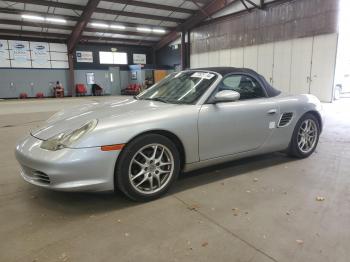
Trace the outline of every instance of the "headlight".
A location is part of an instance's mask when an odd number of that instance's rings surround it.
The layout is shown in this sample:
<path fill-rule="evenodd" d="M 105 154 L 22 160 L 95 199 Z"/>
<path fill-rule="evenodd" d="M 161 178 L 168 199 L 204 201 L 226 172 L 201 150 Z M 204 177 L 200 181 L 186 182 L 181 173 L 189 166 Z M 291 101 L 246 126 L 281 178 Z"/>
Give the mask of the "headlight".
<path fill-rule="evenodd" d="M 68 147 L 73 143 L 78 140 L 87 133 L 93 130 L 96 126 L 98 122 L 96 119 L 95 119 L 88 122 L 81 127 L 71 132 L 67 133 L 61 133 L 52 137 L 45 141 L 41 144 L 41 148 L 53 151 Z"/>

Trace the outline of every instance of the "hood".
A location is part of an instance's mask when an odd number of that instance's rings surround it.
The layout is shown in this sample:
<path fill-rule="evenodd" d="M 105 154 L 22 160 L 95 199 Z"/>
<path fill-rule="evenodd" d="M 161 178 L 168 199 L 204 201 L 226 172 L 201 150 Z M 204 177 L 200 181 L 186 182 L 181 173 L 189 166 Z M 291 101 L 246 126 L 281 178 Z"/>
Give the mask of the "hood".
<path fill-rule="evenodd" d="M 140 116 L 140 114 L 146 114 L 167 108 L 177 106 L 173 104 L 168 104 L 161 102 L 146 100 L 137 100 L 131 97 L 122 97 L 106 102 L 95 102 L 78 106 L 60 111 L 47 120 L 44 125 L 34 130 L 31 130 L 31 134 L 35 137 L 42 140 L 46 140 L 60 133 L 72 131 L 82 126 L 93 119 L 97 119 L 100 123 L 101 119 L 112 118 L 116 121 L 121 118 L 126 118 L 131 119 L 135 116 Z M 100 126 L 97 123 L 97 128 Z"/>

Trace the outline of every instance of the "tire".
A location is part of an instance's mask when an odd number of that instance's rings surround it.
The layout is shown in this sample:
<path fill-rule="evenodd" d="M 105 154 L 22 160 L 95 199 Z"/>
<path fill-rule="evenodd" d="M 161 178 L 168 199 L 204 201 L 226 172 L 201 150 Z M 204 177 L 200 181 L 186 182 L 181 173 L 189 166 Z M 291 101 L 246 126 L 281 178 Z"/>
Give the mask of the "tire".
<path fill-rule="evenodd" d="M 177 178 L 180 170 L 180 157 L 178 149 L 171 140 L 164 136 L 156 134 L 146 134 L 132 140 L 123 150 L 117 162 L 115 170 L 115 186 L 119 188 L 126 196 L 135 201 L 147 201 L 155 199 L 166 193 Z"/>
<path fill-rule="evenodd" d="M 288 150 L 288 155 L 299 158 L 306 158 L 310 156 L 315 150 L 317 146 L 320 134 L 320 124 L 318 120 L 314 115 L 310 113 L 306 113 L 300 118 L 295 127 Z M 309 129 L 307 128 L 311 128 L 309 132 L 303 131 Z M 312 134 L 312 128 L 316 132 Z M 306 136 L 305 132 L 308 134 Z"/>

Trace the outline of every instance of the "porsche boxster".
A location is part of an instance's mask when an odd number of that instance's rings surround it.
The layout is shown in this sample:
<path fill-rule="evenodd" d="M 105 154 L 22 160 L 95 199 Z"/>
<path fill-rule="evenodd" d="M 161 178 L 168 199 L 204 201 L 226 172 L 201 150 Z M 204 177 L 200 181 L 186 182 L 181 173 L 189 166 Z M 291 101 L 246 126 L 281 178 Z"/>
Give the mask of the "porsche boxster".
<path fill-rule="evenodd" d="M 314 96 L 309 94 L 297 95 L 284 94 L 272 87 L 264 78 L 253 70 L 225 67 L 186 70 L 169 74 L 166 78 L 134 97 L 120 96 L 109 102 L 97 102 L 61 111 L 52 116 L 43 126 L 33 131 L 18 143 L 15 152 L 21 167 L 21 176 L 29 183 L 46 188 L 64 191 L 105 191 L 119 189 L 131 199 L 140 201 L 154 199 L 165 193 L 176 179 L 179 173 L 245 157 L 279 151 L 283 151 L 294 157 L 305 158 L 311 155 L 316 148 L 323 125 L 322 108 L 320 101 Z"/>

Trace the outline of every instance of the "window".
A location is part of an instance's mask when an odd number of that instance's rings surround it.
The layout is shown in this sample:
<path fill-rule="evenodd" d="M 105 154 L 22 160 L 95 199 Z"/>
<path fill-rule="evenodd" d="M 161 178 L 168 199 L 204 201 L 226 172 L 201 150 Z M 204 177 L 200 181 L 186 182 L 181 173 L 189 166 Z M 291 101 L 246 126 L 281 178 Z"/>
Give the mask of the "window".
<path fill-rule="evenodd" d="M 257 98 L 265 97 L 265 93 L 264 93 L 263 89 L 257 80 L 249 76 L 243 75 L 231 75 L 226 77 L 225 77 L 221 83 L 219 85 L 219 91 L 226 90 L 232 90 L 238 92 L 240 95 L 240 100 L 250 99 Z"/>
<path fill-rule="evenodd" d="M 150 88 L 146 90 L 137 97 L 139 99 L 160 101 L 165 103 L 184 104 L 194 104 L 208 89 L 217 78 L 217 75 L 207 72 L 184 71 L 186 72 L 174 73 L 169 75 L 160 82 L 156 84 Z"/>
<path fill-rule="evenodd" d="M 127 57 L 127 53 L 121 52 L 106 52 L 100 51 L 99 54 L 100 64 L 128 64 Z"/>

